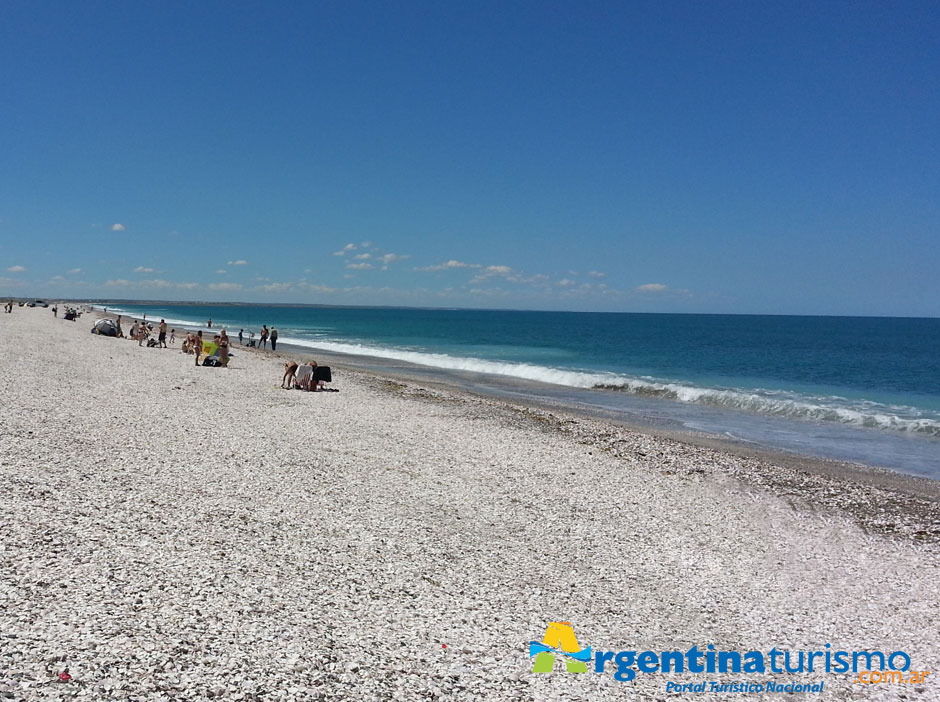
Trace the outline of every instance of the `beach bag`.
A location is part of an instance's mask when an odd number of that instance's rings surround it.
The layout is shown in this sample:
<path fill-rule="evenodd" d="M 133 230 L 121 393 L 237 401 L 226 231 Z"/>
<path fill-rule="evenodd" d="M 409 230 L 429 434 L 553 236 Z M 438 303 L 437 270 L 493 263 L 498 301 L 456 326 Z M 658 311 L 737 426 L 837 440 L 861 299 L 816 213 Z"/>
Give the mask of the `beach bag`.
<path fill-rule="evenodd" d="M 222 362 L 218 356 L 207 356 L 203 361 L 203 366 L 220 367 Z"/>

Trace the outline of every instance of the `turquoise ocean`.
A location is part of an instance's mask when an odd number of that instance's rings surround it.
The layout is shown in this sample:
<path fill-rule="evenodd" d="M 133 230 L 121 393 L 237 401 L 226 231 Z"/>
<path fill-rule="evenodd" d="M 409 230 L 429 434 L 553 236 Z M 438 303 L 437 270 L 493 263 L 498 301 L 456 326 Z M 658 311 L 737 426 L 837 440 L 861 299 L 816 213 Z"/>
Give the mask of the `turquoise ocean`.
<path fill-rule="evenodd" d="M 748 444 L 812 456 L 849 460 L 940 479 L 940 319 L 788 316 L 606 313 L 240 305 L 137 304 L 95 303 L 131 318 L 166 319 L 170 326 L 226 328 L 230 334 L 258 332 L 262 324 L 279 329 L 279 344 L 350 355 L 349 361 L 362 367 L 389 370 L 398 368 L 480 392 L 519 399 L 556 403 L 625 421 L 714 434 Z"/>

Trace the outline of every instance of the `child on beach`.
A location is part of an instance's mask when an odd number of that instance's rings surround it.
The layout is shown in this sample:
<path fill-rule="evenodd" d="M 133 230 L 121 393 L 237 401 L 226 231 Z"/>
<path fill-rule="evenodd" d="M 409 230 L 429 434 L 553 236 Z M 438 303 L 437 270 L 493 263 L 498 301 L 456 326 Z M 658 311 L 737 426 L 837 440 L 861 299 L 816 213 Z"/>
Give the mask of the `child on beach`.
<path fill-rule="evenodd" d="M 171 344 L 175 344 L 175 328 L 171 330 L 169 343 Z"/>

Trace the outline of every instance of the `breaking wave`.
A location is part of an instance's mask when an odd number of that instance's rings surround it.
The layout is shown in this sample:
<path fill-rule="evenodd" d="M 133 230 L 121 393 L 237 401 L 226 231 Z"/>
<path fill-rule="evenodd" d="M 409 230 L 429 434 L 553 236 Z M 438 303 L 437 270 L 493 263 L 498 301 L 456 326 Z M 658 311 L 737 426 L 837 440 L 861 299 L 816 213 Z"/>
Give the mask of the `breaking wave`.
<path fill-rule="evenodd" d="M 804 420 L 830 422 L 876 429 L 890 430 L 936 437 L 940 437 L 940 414 L 926 412 L 914 407 L 891 405 L 871 401 L 853 400 L 836 396 L 810 396 L 782 390 L 709 388 L 647 378 L 630 377 L 613 373 L 571 370 L 518 362 L 500 361 L 350 343 L 281 337 L 282 343 L 339 353 L 403 361 L 428 367 L 505 376 L 570 387 L 622 392 L 644 397 L 651 397 Z"/>

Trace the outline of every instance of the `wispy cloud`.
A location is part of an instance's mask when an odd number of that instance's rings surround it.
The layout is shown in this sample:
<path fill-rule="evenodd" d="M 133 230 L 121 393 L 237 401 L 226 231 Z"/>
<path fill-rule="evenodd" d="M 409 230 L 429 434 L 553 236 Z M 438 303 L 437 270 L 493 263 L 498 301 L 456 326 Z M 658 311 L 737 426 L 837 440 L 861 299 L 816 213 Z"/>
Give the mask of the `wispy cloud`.
<path fill-rule="evenodd" d="M 594 278 L 598 278 L 598 279 L 606 277 L 606 274 L 602 272 L 594 270 L 588 272 L 587 276 Z"/>
<path fill-rule="evenodd" d="M 26 267 L 19 265 L 14 265 L 7 268 L 7 272 L 15 273 L 20 272 L 27 271 Z"/>
<path fill-rule="evenodd" d="M 67 271 L 67 274 L 76 275 L 74 274 L 79 274 L 82 272 L 82 268 L 72 268 Z"/>
<path fill-rule="evenodd" d="M 227 274 L 228 271 L 225 269 L 219 269 L 214 272 L 217 274 Z"/>
<path fill-rule="evenodd" d="M 469 268 L 478 269 L 484 267 L 480 264 L 473 264 L 451 259 L 441 264 L 413 268 L 414 271 L 431 272 L 444 270 Z"/>
<path fill-rule="evenodd" d="M 120 232 L 126 231 L 126 227 L 122 224 L 118 223 L 116 223 L 111 226 L 111 231 Z"/>
<path fill-rule="evenodd" d="M 665 284 L 659 283 L 650 283 L 635 287 L 634 292 L 642 295 L 649 296 L 653 295 L 671 299 L 688 297 L 693 294 L 687 289 L 673 288 Z"/>
<path fill-rule="evenodd" d="M 193 289 L 199 287 L 199 283 L 184 283 L 162 279 L 149 279 L 134 281 L 123 279 L 112 279 L 105 281 L 104 285 L 108 287 L 131 288 L 162 289 L 180 288 L 181 289 Z"/>
<path fill-rule="evenodd" d="M 342 256 L 349 252 L 354 251 L 358 249 L 357 245 L 353 243 L 349 243 L 343 247 L 339 250 L 332 253 L 335 256 Z"/>
<path fill-rule="evenodd" d="M 470 282 L 472 284 L 479 283 L 493 277 L 501 277 L 511 281 L 517 281 L 518 277 L 513 268 L 505 265 L 491 265 L 485 267 L 472 278 Z"/>
<path fill-rule="evenodd" d="M 248 265 L 248 261 L 243 259 L 237 260 L 231 260 L 227 262 L 227 265 L 232 266 L 241 266 Z"/>
<path fill-rule="evenodd" d="M 212 283 L 208 285 L 208 289 L 214 291 L 231 291 L 238 290 L 242 289 L 243 285 L 236 283 L 230 283 L 224 282 L 222 283 Z"/>
<path fill-rule="evenodd" d="M 361 263 L 350 263 L 345 266 L 347 269 L 354 270 L 370 270 L 375 268 L 375 265 L 365 262 Z"/>
<path fill-rule="evenodd" d="M 364 260 L 366 259 L 370 259 L 372 256 L 372 254 L 367 252 L 366 253 L 358 254 L 353 257 L 356 259 Z"/>
<path fill-rule="evenodd" d="M 386 266 L 392 263 L 396 262 L 410 258 L 410 255 L 404 255 L 390 253 L 379 256 L 379 260 Z"/>
<path fill-rule="evenodd" d="M 257 286 L 257 290 L 268 293 L 276 293 L 289 292 L 294 289 L 294 284 L 290 282 L 273 282 L 263 285 Z"/>
<path fill-rule="evenodd" d="M 139 273 L 151 273 L 155 272 L 155 269 L 150 267 L 139 266 L 134 269 L 134 272 Z"/>

